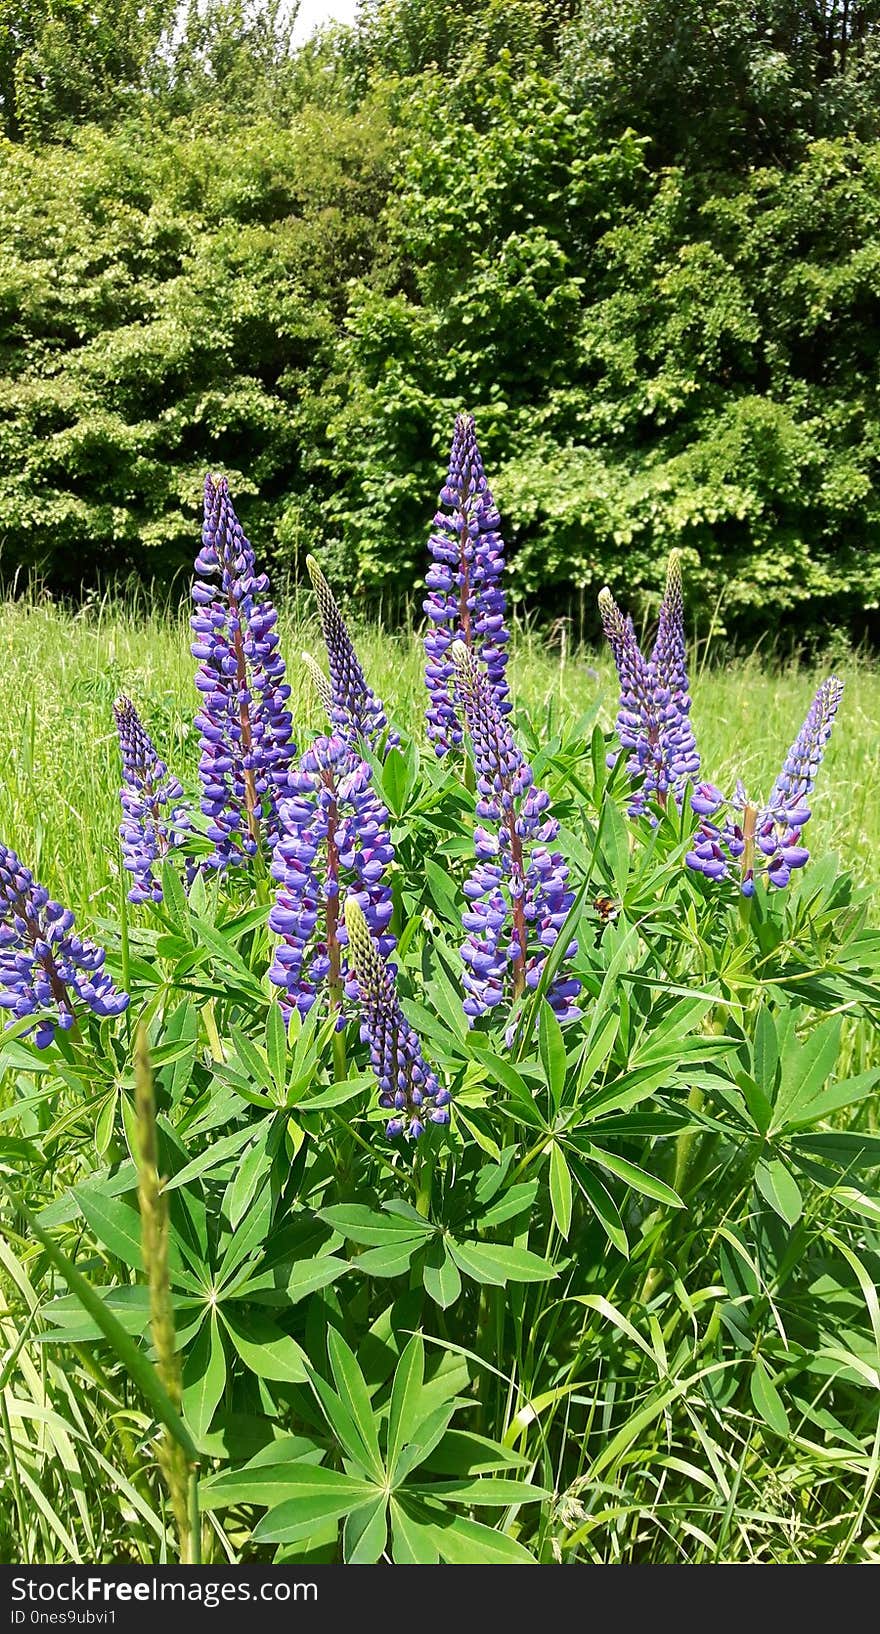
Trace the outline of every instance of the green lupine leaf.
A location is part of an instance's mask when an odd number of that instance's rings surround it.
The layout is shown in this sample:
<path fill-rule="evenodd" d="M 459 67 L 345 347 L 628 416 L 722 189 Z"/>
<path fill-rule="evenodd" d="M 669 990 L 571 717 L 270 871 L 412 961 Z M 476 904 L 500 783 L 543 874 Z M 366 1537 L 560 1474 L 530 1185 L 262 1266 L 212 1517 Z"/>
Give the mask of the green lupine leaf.
<path fill-rule="evenodd" d="M 557 1270 L 550 1262 L 526 1249 L 501 1245 L 457 1241 L 449 1237 L 448 1246 L 454 1260 L 463 1273 L 477 1282 L 500 1286 L 509 1281 L 520 1282 L 545 1281 L 557 1276 Z"/>

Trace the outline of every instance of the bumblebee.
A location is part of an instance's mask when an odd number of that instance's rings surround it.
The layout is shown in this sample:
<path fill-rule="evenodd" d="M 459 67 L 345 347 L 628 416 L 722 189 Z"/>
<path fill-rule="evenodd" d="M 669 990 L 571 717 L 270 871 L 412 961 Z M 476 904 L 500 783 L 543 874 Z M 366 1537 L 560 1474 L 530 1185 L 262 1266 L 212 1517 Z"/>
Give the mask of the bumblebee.
<path fill-rule="evenodd" d="M 603 926 L 614 921 L 619 915 L 619 905 L 610 897 L 600 894 L 593 900 L 593 907 Z"/>

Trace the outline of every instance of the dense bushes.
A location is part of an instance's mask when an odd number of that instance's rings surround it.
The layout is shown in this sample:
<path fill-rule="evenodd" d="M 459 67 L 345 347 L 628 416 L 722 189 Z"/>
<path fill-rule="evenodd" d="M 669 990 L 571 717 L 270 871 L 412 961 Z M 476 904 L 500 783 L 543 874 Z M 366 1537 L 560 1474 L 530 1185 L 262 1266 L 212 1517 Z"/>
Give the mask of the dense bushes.
<path fill-rule="evenodd" d="M 456 0 L 403 0 L 370 8 L 362 25 L 280 67 L 259 28 L 229 27 L 243 7 L 215 7 L 227 31 L 210 52 L 197 42 L 139 92 L 137 120 L 81 129 L 41 148 L 6 143 L 0 191 L 0 572 L 35 566 L 65 587 L 118 569 L 166 578 L 183 565 L 203 469 L 221 465 L 252 486 L 247 525 L 294 571 L 303 547 L 317 540 L 336 570 L 374 595 L 407 583 L 424 547 L 425 497 L 437 484 L 450 415 L 464 404 L 478 415 L 513 548 L 513 593 L 561 608 L 608 581 L 652 594 L 666 548 L 685 548 L 705 619 L 720 598 L 727 628 L 750 635 L 785 616 L 793 631 L 840 622 L 860 631 L 880 589 L 880 527 L 873 493 L 880 428 L 877 388 L 880 147 L 868 68 L 877 38 L 871 6 L 851 7 L 850 38 L 810 29 L 823 7 L 767 5 L 767 29 L 735 35 L 741 0 L 704 1 L 705 22 L 729 48 L 713 63 L 668 14 L 671 45 L 694 108 L 729 99 L 700 151 L 664 115 L 666 58 L 646 28 L 651 8 L 487 1 L 466 19 Z M 786 105 L 777 144 L 766 141 L 777 97 Z"/>

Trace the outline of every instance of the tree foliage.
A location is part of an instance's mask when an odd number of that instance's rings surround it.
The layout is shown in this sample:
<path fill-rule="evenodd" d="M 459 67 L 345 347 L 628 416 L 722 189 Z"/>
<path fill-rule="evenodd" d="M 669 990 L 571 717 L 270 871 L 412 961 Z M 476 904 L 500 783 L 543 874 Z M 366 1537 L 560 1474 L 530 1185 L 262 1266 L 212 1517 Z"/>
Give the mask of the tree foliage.
<path fill-rule="evenodd" d="M 27 8 L 27 26 L 0 0 L 0 101 L 6 129 L 0 194 L 0 570 L 36 567 L 62 587 L 120 570 L 167 578 L 188 560 L 203 469 L 227 467 L 251 499 L 247 522 L 292 569 L 302 546 L 318 542 L 348 582 L 370 593 L 409 590 L 422 558 L 426 493 L 438 486 L 454 412 L 475 412 L 504 510 L 516 594 L 561 606 L 607 581 L 651 593 L 666 549 L 684 547 L 706 617 L 720 598 L 729 629 L 751 633 L 784 615 L 797 630 L 832 619 L 861 629 L 880 592 L 875 474 L 880 431 L 877 402 L 880 0 L 688 0 L 482 0 L 369 0 L 356 25 L 292 51 L 288 15 L 274 0 L 213 0 L 170 21 L 164 7 L 88 9 L 95 40 L 70 23 L 78 7 Z M 65 72 L 52 79 L 48 42 L 68 19 Z"/>

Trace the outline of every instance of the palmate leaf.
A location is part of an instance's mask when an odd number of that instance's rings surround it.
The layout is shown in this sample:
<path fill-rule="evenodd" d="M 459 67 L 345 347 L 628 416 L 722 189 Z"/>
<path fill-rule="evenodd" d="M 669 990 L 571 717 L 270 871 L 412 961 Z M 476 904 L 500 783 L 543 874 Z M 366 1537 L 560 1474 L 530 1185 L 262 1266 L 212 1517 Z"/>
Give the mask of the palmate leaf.
<path fill-rule="evenodd" d="M 755 1182 L 763 1198 L 788 1226 L 793 1226 L 801 1216 L 803 1205 L 800 1189 L 785 1164 L 779 1158 L 758 1162 L 755 1171 Z"/>
<path fill-rule="evenodd" d="M 436 1565 L 439 1561 L 439 1552 L 430 1523 L 426 1524 L 415 1515 L 403 1494 L 392 1498 L 390 1508 L 392 1531 L 392 1551 L 394 1563 L 398 1565 Z"/>
<path fill-rule="evenodd" d="M 782 1053 L 780 1089 L 774 1106 L 771 1134 L 786 1127 L 793 1115 L 806 1108 L 819 1093 L 836 1066 L 840 1050 L 841 1020 L 836 1015 L 817 1025 L 805 1041 L 800 1043 L 792 1029 Z"/>
<path fill-rule="evenodd" d="M 581 1137 L 576 1137 L 573 1143 L 584 1159 L 591 1161 L 622 1180 L 634 1190 L 674 1208 L 685 1208 L 685 1204 L 671 1187 L 635 1164 Z"/>
<path fill-rule="evenodd" d="M 378 1432 L 370 1395 L 365 1379 L 355 1356 L 337 1329 L 331 1328 L 328 1335 L 328 1352 L 334 1380 L 339 1398 L 348 1412 L 367 1457 L 368 1465 L 380 1481 L 384 1476 L 384 1465 L 379 1446 Z"/>
<path fill-rule="evenodd" d="M 508 1282 L 544 1282 L 557 1276 L 557 1268 L 545 1259 L 523 1248 L 469 1241 L 461 1242 L 447 1238 L 449 1250 L 460 1271 L 478 1283 L 501 1286 Z"/>
<path fill-rule="evenodd" d="M 382 1496 L 373 1482 L 319 1466 L 295 1467 L 290 1477 L 290 1496 L 270 1509 L 258 1524 L 253 1533 L 254 1542 L 281 1543 L 297 1541 L 308 1536 L 316 1523 L 339 1520 L 360 1506 L 376 1500 Z"/>
<path fill-rule="evenodd" d="M 413 1210 L 403 1215 L 389 1212 L 381 1213 L 357 1204 L 342 1204 L 317 1211 L 317 1217 L 351 1241 L 368 1246 L 392 1246 L 395 1239 L 402 1240 L 433 1235 L 435 1228 Z"/>
<path fill-rule="evenodd" d="M 561 1104 L 565 1086 L 567 1058 L 562 1030 L 550 1004 L 545 999 L 541 1005 L 539 1029 L 539 1050 L 545 1078 L 553 1106 L 558 1109 Z"/>
<path fill-rule="evenodd" d="M 443 1481 L 423 1486 L 413 1483 L 407 1490 L 417 1496 L 435 1499 L 450 1499 L 469 1506 L 502 1507 L 552 1499 L 554 1495 L 551 1489 L 538 1487 L 526 1482 L 510 1479 L 488 1476 L 470 1480 L 466 1479 Z"/>
<path fill-rule="evenodd" d="M 419 1424 L 422 1411 L 422 1392 L 424 1380 L 424 1345 L 420 1334 L 414 1334 L 400 1357 L 394 1376 L 390 1402 L 387 1435 L 386 1464 L 393 1480 L 400 1453 L 412 1438 Z"/>
<path fill-rule="evenodd" d="M 283 1502 L 303 1497 L 307 1489 L 312 1492 L 315 1486 L 308 1486 L 307 1475 L 315 1466 L 315 1460 L 324 1457 L 323 1450 L 315 1444 L 309 1446 L 307 1438 L 298 1437 L 297 1441 L 306 1448 L 298 1458 L 269 1463 L 264 1460 L 270 1455 L 277 1456 L 276 1445 L 269 1446 L 262 1458 L 252 1460 L 240 1470 L 229 1470 L 202 1482 L 200 1486 L 200 1504 L 206 1510 L 217 1510 L 245 1503 L 261 1506 L 272 1512 Z"/>
<path fill-rule="evenodd" d="M 388 1531 L 388 1499 L 384 1493 L 380 1493 L 366 1503 L 350 1511 L 346 1516 L 343 1531 L 343 1551 L 345 1562 L 350 1565 L 375 1564 L 381 1559 L 386 1547 Z"/>
<path fill-rule="evenodd" d="M 442 1559 L 450 1564 L 459 1565 L 483 1564 L 498 1565 L 523 1565 L 536 1563 L 534 1556 L 519 1542 L 506 1534 L 466 1517 L 456 1517 L 441 1524 L 434 1522 L 429 1525 L 429 1532 Z"/>
<path fill-rule="evenodd" d="M 191 1428 L 194 1440 L 200 1445 L 204 1436 L 209 1430 L 214 1413 L 223 1395 L 227 1376 L 226 1356 L 216 1314 L 212 1313 L 210 1318 L 203 1326 L 185 1361 L 183 1375 L 183 1408 L 185 1419 Z"/>
<path fill-rule="evenodd" d="M 550 1169 L 549 1186 L 552 1211 L 557 1228 L 564 1239 L 568 1238 L 571 1226 L 572 1214 L 572 1178 L 563 1149 L 558 1142 L 553 1142 L 550 1152 Z"/>
<path fill-rule="evenodd" d="M 240 1311 L 227 1303 L 221 1307 L 220 1315 L 237 1353 L 247 1369 L 258 1377 L 283 1383 L 305 1383 L 308 1378 L 307 1358 L 298 1343 L 261 1312 L 252 1310 Z"/>
<path fill-rule="evenodd" d="M 422 1269 L 423 1284 L 430 1298 L 443 1309 L 448 1309 L 456 1303 L 461 1291 L 461 1274 L 444 1242 L 435 1242 L 430 1245 Z"/>

